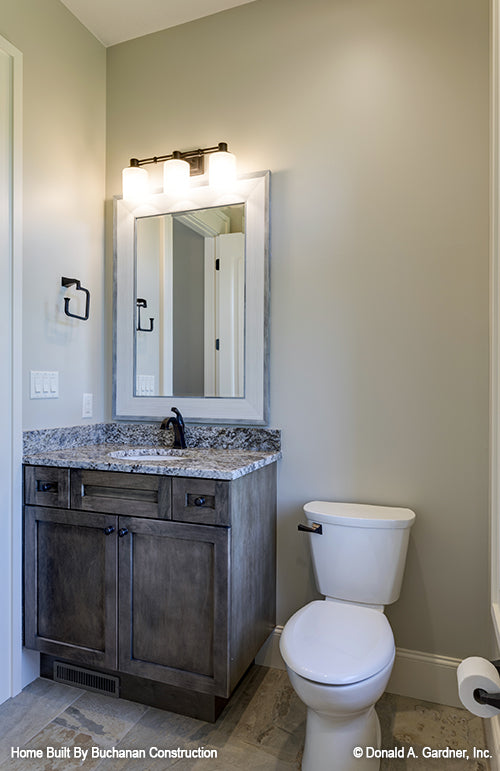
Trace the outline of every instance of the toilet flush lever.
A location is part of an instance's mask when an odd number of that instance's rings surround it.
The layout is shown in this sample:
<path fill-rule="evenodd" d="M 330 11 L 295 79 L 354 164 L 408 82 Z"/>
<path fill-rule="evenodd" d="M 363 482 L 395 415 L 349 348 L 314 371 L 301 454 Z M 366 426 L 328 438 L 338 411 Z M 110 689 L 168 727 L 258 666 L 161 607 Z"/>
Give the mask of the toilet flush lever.
<path fill-rule="evenodd" d="M 301 531 L 313 533 L 322 535 L 322 525 L 318 523 L 313 523 L 312 526 L 305 525 L 299 522 L 298 526 L 298 530 Z"/>

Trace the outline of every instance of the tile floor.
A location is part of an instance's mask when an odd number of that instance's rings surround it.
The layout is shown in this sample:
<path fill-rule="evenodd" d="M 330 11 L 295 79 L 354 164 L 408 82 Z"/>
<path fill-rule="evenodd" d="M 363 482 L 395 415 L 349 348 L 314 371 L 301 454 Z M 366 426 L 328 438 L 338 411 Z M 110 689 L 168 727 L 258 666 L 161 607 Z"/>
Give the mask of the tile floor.
<path fill-rule="evenodd" d="M 251 669 L 216 723 L 212 724 L 40 679 L 29 685 L 21 694 L 0 706 L 0 771 L 68 771 L 79 768 L 89 771 L 160 771 L 174 767 L 175 771 L 289 771 L 300 768 L 305 726 L 305 709 L 291 687 L 284 671 L 255 666 Z M 387 748 L 411 748 L 420 756 L 423 747 L 469 749 L 471 760 L 435 760 L 408 757 L 382 760 L 381 771 L 448 771 L 462 769 L 469 771 L 487 771 L 488 761 L 472 759 L 472 747 L 486 748 L 482 721 L 464 711 L 385 693 L 377 706 L 382 728 L 382 747 Z M 153 759 L 148 755 L 152 747 L 163 749 L 217 749 L 218 759 L 169 758 Z M 145 750 L 146 758 L 91 758 L 92 746 L 104 751 L 111 748 Z M 11 757 L 11 747 L 40 752 L 42 758 Z M 90 751 L 85 760 L 73 757 L 76 748 Z M 53 749 L 55 757 L 48 757 L 49 747 Z"/>

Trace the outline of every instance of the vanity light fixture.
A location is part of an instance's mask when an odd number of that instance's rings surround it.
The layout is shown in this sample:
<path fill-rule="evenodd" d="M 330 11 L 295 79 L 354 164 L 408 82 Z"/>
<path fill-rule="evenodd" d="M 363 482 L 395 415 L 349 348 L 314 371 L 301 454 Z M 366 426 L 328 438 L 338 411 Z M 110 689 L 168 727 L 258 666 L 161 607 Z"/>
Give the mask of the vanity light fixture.
<path fill-rule="evenodd" d="M 190 164 L 185 160 L 183 160 L 179 151 L 174 151 L 173 158 L 164 162 L 163 171 L 163 187 L 164 193 L 171 194 L 185 194 L 189 186 L 190 174 Z"/>
<path fill-rule="evenodd" d="M 137 201 L 141 201 L 148 195 L 149 189 L 149 176 L 146 170 L 139 167 L 139 163 L 137 159 L 130 159 L 130 166 L 123 169 L 122 174 L 122 192 L 124 200 Z"/>
<path fill-rule="evenodd" d="M 148 164 L 164 163 L 164 175 L 163 180 L 165 193 L 180 195 L 187 191 L 190 176 L 202 175 L 205 171 L 204 164 L 205 155 L 210 155 L 209 170 L 209 185 L 218 191 L 230 191 L 236 180 L 236 158 L 233 153 L 228 152 L 227 143 L 219 142 L 217 146 L 181 152 L 177 150 L 170 154 L 141 159 L 131 158 L 129 166 L 123 169 L 122 175 L 123 191 L 123 196 L 125 200 L 139 201 L 148 195 L 148 172 L 143 167 Z"/>
<path fill-rule="evenodd" d="M 216 191 L 223 192 L 230 192 L 234 186 L 237 177 L 236 172 L 236 158 L 234 154 L 227 151 L 227 143 L 219 143 L 219 151 L 212 154 L 209 159 L 209 183 Z"/>

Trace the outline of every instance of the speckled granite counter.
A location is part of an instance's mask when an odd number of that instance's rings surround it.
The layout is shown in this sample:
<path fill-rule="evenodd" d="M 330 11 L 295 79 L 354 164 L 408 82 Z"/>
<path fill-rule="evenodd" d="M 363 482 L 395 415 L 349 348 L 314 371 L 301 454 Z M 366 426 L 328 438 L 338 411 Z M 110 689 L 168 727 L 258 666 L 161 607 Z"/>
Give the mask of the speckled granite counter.
<path fill-rule="evenodd" d="M 25 455 L 23 462 L 28 465 L 77 468 L 108 471 L 114 471 L 229 480 L 235 479 L 276 461 L 281 457 L 281 452 L 264 452 L 248 450 L 234 450 L 207 448 L 190 448 L 179 452 L 175 455 L 159 456 L 158 460 L 132 460 L 126 457 L 115 457 L 115 453 L 147 450 L 152 448 L 137 448 L 137 446 L 106 443 L 54 450 Z"/>
<path fill-rule="evenodd" d="M 128 452 L 139 449 L 130 445 L 106 444 L 97 444 L 33 454 L 24 456 L 24 464 L 88 469 L 108 471 L 116 471 L 228 480 L 235 479 L 276 461 L 281 457 L 280 453 L 204 448 L 190 448 L 174 456 L 159 456 L 158 460 L 132 460 L 125 457 L 114 457 L 117 451 Z"/>
<path fill-rule="evenodd" d="M 188 449 L 181 451 L 172 451 L 173 431 L 160 430 L 159 424 L 109 423 L 30 431 L 24 431 L 24 453 L 23 462 L 28 465 L 75 468 L 229 480 L 238 478 L 280 459 L 281 434 L 279 430 L 257 427 L 202 426 L 194 425 L 185 426 Z M 136 460 L 114 456 L 133 451 L 150 454 L 155 448 L 173 455 L 162 456 L 157 460 Z"/>
<path fill-rule="evenodd" d="M 81 446 L 110 443 L 137 446 L 171 446 L 173 439 L 173 430 L 161 430 L 159 423 L 124 423 L 112 422 L 47 429 L 28 430 L 23 433 L 24 455 Z M 248 426 L 223 426 L 186 424 L 185 434 L 188 447 L 208 448 L 234 450 L 249 450 L 263 452 L 279 452 L 281 448 L 281 433 L 279 429 Z"/>

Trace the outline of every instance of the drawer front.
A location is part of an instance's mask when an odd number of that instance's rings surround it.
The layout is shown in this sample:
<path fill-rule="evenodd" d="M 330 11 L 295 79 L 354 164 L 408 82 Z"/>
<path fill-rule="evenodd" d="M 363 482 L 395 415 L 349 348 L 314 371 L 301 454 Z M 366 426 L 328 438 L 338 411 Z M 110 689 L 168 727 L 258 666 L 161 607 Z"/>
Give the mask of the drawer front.
<path fill-rule="evenodd" d="M 144 474 L 93 471 L 89 470 L 71 469 L 71 508 L 76 509 L 134 516 L 142 516 L 163 519 L 171 519 L 171 478 Z"/>
<path fill-rule="evenodd" d="M 172 482 L 172 519 L 177 521 L 203 524 L 224 525 L 230 525 L 229 482 L 195 478 L 182 478 L 173 477 Z"/>
<path fill-rule="evenodd" d="M 37 505 L 59 508 L 69 508 L 70 504 L 69 486 L 69 469 L 43 466 L 25 466 L 24 473 L 24 495 L 26 504 Z"/>

